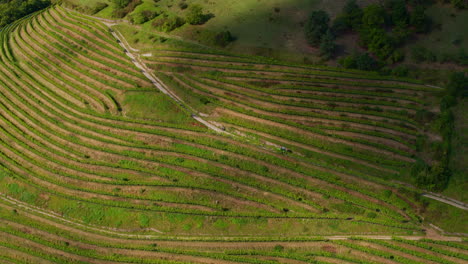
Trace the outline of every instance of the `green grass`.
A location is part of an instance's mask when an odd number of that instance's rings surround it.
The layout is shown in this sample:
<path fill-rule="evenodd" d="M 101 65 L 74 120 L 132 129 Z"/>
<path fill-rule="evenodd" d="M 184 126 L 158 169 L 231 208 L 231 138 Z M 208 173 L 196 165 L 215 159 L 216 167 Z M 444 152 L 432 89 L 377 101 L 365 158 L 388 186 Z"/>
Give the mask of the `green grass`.
<path fill-rule="evenodd" d="M 466 203 L 468 199 L 467 193 L 468 185 L 467 179 L 468 173 L 468 115 L 466 114 L 468 110 L 468 100 L 467 98 L 459 100 L 458 104 L 454 109 L 454 113 L 456 121 L 455 124 L 454 134 L 452 138 L 451 156 L 450 167 L 453 172 L 446 190 L 442 193 Z"/>
<path fill-rule="evenodd" d="M 426 221 L 435 225 L 441 228 L 446 232 L 461 233 L 468 233 L 468 227 L 466 224 L 468 221 L 468 212 L 462 209 L 434 200 L 426 198 L 422 198 L 428 203 L 428 205 L 423 214 Z"/>
<path fill-rule="evenodd" d="M 169 97 L 157 91 L 146 91 L 144 92 L 127 92 L 123 104 L 123 110 L 126 116 L 141 119 L 159 120 L 164 122 L 173 123 L 185 124 L 191 120 L 190 115 L 182 110 L 182 108 L 174 103 Z"/>
<path fill-rule="evenodd" d="M 468 32 L 465 27 L 468 23 L 468 10 L 459 11 L 447 4 L 444 5 L 440 4 L 435 4 L 428 9 L 427 12 L 428 16 L 433 20 L 434 25 L 434 29 L 427 35 L 420 36 L 415 42 L 407 46 L 407 57 L 411 57 L 409 52 L 411 48 L 421 46 L 426 48 L 435 54 L 440 59 L 444 54 L 448 54 L 452 55 L 457 54 L 463 49 L 468 53 Z"/>

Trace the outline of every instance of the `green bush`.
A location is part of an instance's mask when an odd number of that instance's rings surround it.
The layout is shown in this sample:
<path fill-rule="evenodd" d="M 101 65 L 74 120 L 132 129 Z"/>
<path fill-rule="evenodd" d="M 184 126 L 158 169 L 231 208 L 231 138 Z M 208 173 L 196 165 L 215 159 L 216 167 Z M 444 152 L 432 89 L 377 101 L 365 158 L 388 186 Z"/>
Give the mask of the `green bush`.
<path fill-rule="evenodd" d="M 158 30 L 164 32 L 170 32 L 180 27 L 185 24 L 185 22 L 182 18 L 175 16 L 168 17 L 165 13 L 164 15 L 161 15 L 152 22 L 152 26 L 156 28 Z"/>
<path fill-rule="evenodd" d="M 155 12 L 148 10 L 144 10 L 144 11 L 136 13 L 137 14 L 132 14 L 130 18 L 130 22 L 134 24 L 142 24 L 155 18 L 158 14 Z"/>

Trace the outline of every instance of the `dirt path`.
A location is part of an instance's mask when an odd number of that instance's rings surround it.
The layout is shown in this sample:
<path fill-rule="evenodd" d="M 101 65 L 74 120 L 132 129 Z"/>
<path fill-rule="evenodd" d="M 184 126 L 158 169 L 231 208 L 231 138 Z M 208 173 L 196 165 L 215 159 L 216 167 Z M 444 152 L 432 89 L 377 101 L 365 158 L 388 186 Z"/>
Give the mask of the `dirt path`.
<path fill-rule="evenodd" d="M 468 210 L 468 205 L 460 201 L 458 201 L 454 199 L 437 194 L 433 193 L 424 193 L 426 194 L 422 194 L 422 196 L 439 201 L 443 203 L 451 205 L 464 210 Z"/>

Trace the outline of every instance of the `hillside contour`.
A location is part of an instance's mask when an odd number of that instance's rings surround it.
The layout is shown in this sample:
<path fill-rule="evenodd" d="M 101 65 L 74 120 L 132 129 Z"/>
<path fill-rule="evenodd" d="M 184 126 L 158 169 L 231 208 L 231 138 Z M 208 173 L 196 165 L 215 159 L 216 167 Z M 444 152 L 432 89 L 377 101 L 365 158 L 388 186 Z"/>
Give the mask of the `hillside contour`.
<path fill-rule="evenodd" d="M 419 148 L 421 138 L 436 142 L 442 137 L 428 130 L 431 123 L 419 121 L 421 111 L 434 112 L 434 99 L 442 88 L 425 85 L 413 80 L 385 78 L 372 73 L 288 64 L 270 60 L 166 45 L 143 51 L 132 49 L 117 27 L 56 5 L 15 22 L 0 31 L 0 241 L 0 261 L 6 263 L 392 263 L 468 263 L 468 246 L 461 236 L 446 236 L 437 231 L 425 215 L 431 208 L 419 189 L 397 183 L 410 182 L 411 172 L 418 160 L 437 165 L 438 159 Z M 457 233 L 466 233 L 466 210 L 455 208 L 456 219 Z"/>

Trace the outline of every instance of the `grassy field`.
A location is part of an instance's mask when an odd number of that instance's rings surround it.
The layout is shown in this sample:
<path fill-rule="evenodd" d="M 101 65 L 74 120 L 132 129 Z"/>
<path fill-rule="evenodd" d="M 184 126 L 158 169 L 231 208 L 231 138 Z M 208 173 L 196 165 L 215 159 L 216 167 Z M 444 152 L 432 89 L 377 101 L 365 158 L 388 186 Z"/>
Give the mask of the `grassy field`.
<path fill-rule="evenodd" d="M 456 55 L 463 51 L 468 52 L 468 34 L 465 28 L 468 21 L 468 12 L 465 10 L 457 10 L 449 5 L 436 4 L 430 7 L 427 11 L 428 16 L 433 20 L 433 31 L 426 35 L 418 37 L 416 41 L 411 42 L 407 47 L 408 54 L 411 54 L 411 49 L 418 47 L 423 47 L 434 53 L 434 54 L 440 61 L 444 56 L 451 55 Z M 411 55 L 407 57 L 411 61 Z"/>
<path fill-rule="evenodd" d="M 145 26 L 137 28 L 123 24 L 109 28 L 97 20 L 59 6 L 54 6 L 4 28 L 0 33 L 0 261 L 16 263 L 278 263 L 465 263 L 468 255 L 467 243 L 460 237 L 448 237 L 434 231 L 429 224 L 433 223 L 450 232 L 465 232 L 466 211 L 456 211 L 420 198 L 420 190 L 411 190 L 391 180 L 414 183 L 408 173 L 417 158 L 431 156 L 416 147 L 418 140 L 433 124 L 416 122 L 416 111 L 432 109 L 440 90 L 415 80 L 387 78 L 373 73 L 287 63 L 262 57 L 234 55 L 154 33 L 145 35 Z M 157 80 L 183 101 L 180 105 L 162 92 L 146 77 L 149 73 L 136 66 L 145 63 Z M 115 30 L 122 33 L 135 50 L 127 46 L 125 50 L 112 34 Z M 194 120 L 195 115 L 224 132 L 219 133 Z M 432 134 L 429 140 L 437 141 L 440 135 Z M 128 56 L 130 51 L 136 55 L 134 61 Z"/>

